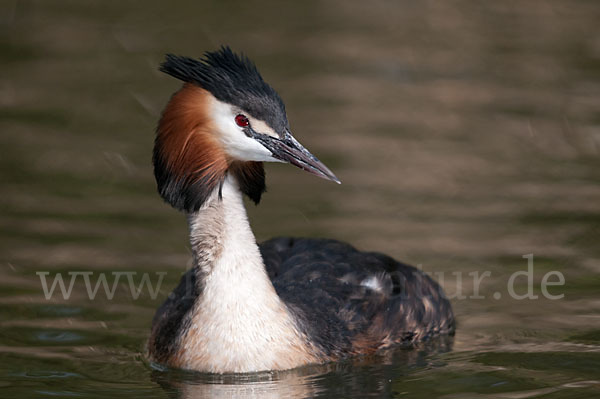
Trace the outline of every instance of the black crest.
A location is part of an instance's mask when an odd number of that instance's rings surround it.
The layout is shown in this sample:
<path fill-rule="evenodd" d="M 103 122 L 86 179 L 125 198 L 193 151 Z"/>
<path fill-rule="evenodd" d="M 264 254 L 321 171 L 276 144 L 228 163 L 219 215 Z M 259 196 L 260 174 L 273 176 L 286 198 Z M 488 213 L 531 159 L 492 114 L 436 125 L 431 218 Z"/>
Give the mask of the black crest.
<path fill-rule="evenodd" d="M 283 102 L 275 90 L 264 81 L 253 62 L 245 56 L 235 54 L 227 45 L 216 51 L 204 53 L 204 58 L 198 60 L 187 57 L 167 54 L 166 59 L 161 65 L 160 70 L 180 80 L 198 85 L 210 92 L 219 100 L 237 106 L 254 117 L 264 121 L 268 124 L 277 132 L 281 134 L 289 127 Z"/>

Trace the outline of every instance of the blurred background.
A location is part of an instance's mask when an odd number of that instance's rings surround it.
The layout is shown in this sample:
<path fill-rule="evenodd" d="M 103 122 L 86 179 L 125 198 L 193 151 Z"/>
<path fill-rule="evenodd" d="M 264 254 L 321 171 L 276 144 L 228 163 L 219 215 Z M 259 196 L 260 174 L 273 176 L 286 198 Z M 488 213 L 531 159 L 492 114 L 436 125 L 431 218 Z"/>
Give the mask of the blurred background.
<path fill-rule="evenodd" d="M 0 397 L 204 397 L 361 397 L 581 398 L 600 395 L 600 33 L 600 3 L 593 0 L 500 1 L 305 1 L 301 2 L 17 1 L 4 0 L 0 6 L 0 182 Z M 266 165 L 268 190 L 260 206 L 247 205 L 258 241 L 281 235 L 330 237 L 348 241 L 361 249 L 381 251 L 436 274 L 451 298 L 459 324 L 453 342 L 323 367 L 229 378 L 160 371 L 146 362 L 143 352 L 153 314 L 190 263 L 186 219 L 161 201 L 155 190 L 151 161 L 154 130 L 162 108 L 181 83 L 156 70 L 166 52 L 197 57 L 225 43 L 249 56 L 285 101 L 293 134 L 337 174 L 344 184 L 331 184 L 286 165 Z M 83 280 L 76 281 L 68 301 L 57 294 L 46 300 L 38 272 L 65 274 L 75 271 L 102 273 L 137 271 L 135 279 L 167 271 L 157 299 L 144 292 L 134 300 L 124 279 L 110 300 L 102 292 L 90 301 Z M 527 270 L 526 254 L 534 256 L 533 299 L 516 300 L 508 295 L 507 282 L 513 273 Z M 548 289 L 552 295 L 565 295 L 554 301 L 543 296 L 539 284 L 549 271 L 561 271 L 566 283 Z M 469 273 L 490 273 L 475 293 Z M 527 293 L 527 278 L 517 278 L 515 292 Z"/>

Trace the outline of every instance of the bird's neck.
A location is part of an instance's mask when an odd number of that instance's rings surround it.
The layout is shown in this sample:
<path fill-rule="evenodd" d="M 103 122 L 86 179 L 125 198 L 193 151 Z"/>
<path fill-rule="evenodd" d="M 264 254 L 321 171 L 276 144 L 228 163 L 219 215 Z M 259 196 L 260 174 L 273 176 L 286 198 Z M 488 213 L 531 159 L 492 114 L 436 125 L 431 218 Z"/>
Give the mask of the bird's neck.
<path fill-rule="evenodd" d="M 277 296 L 272 284 L 267 275 L 264 264 L 248 219 L 241 192 L 235 178 L 229 174 L 224 180 L 222 186 L 216 188 L 204 205 L 196 212 L 188 215 L 190 230 L 190 241 L 196 270 L 204 295 L 214 294 L 206 291 L 213 289 L 227 291 L 239 292 L 238 288 L 249 283 L 259 284 L 253 288 L 263 290 L 268 294 Z M 240 294 L 246 293 L 242 290 Z"/>
<path fill-rule="evenodd" d="M 198 211 L 187 215 L 190 229 L 190 241 L 194 259 L 194 266 L 204 280 L 212 278 L 216 275 L 226 273 L 232 278 L 250 272 L 262 277 L 271 285 L 266 274 L 264 264 L 253 233 L 249 224 L 241 192 L 235 178 L 229 175 L 224 180 L 222 185 L 214 190 L 208 199 Z"/>
<path fill-rule="evenodd" d="M 214 192 L 198 212 L 189 215 L 190 233 L 199 293 L 191 311 L 189 328 L 182 338 L 182 349 L 178 355 L 180 367 L 212 372 L 235 371 L 252 371 L 276 368 L 286 368 L 312 361 L 313 357 L 299 344 L 303 339 L 289 310 L 277 294 L 268 276 L 258 247 L 248 221 L 241 193 L 235 178 L 230 175 L 225 178 L 222 187 Z"/>

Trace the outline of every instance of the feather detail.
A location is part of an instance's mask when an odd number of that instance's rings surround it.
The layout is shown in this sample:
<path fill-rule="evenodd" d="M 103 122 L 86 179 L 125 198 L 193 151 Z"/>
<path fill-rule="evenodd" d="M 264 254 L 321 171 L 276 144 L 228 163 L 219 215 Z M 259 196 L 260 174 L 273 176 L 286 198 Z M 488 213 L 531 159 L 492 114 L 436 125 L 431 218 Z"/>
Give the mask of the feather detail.
<path fill-rule="evenodd" d="M 197 211 L 223 180 L 229 166 L 226 154 L 212 132 L 214 128 L 208 112 L 209 92 L 193 84 L 185 84 L 182 88 L 174 94 L 166 107 L 158 124 L 153 156 L 154 172 L 159 192 L 163 199 L 177 209 L 189 212 Z"/>
<path fill-rule="evenodd" d="M 255 204 L 259 203 L 262 195 L 266 190 L 264 166 L 262 162 L 233 162 L 230 167 L 229 170 L 236 179 L 238 183 L 240 190 L 252 200 Z"/>

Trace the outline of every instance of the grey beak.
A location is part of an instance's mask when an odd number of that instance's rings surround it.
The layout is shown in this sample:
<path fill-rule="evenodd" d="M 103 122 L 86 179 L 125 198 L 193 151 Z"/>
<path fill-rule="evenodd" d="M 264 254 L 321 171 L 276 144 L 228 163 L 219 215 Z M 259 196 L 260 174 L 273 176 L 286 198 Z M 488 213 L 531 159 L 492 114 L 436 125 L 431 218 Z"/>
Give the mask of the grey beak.
<path fill-rule="evenodd" d="M 334 175 L 332 171 L 328 168 L 305 148 L 287 131 L 285 135 L 282 139 L 264 135 L 257 139 L 267 148 L 271 151 L 274 157 L 285 162 L 291 163 L 299 168 L 324 179 L 333 181 L 340 184 L 340 180 Z"/>

